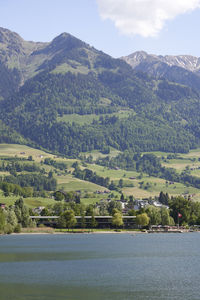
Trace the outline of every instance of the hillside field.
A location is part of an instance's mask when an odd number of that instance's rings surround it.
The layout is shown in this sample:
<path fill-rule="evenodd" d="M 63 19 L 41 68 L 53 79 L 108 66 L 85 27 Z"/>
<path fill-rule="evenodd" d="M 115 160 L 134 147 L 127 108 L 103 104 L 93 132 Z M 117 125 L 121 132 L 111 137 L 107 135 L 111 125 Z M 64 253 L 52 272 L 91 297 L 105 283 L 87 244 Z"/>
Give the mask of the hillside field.
<path fill-rule="evenodd" d="M 73 191 L 77 191 L 81 192 L 81 201 L 86 204 L 98 202 L 101 199 L 106 199 L 107 195 L 102 192 L 108 189 L 94 183 L 76 178 L 72 175 L 74 162 L 78 162 L 81 168 L 82 169 L 86 168 L 91 170 L 101 177 L 108 177 L 117 184 L 121 178 L 123 181 L 123 188 L 120 190 L 127 196 L 133 195 L 136 198 L 145 198 L 158 196 L 161 190 L 162 191 L 171 195 L 192 195 L 194 200 L 200 200 L 200 189 L 185 185 L 181 183 L 169 182 L 163 179 L 150 176 L 144 173 L 143 174 L 133 171 L 129 171 L 118 169 L 112 169 L 92 163 L 83 164 L 79 159 L 70 159 L 61 157 L 36 149 L 27 146 L 12 144 L 0 144 L 0 157 L 12 157 L 27 158 L 31 156 L 33 161 L 39 166 L 41 166 L 47 171 L 45 172 L 53 171 L 54 176 L 57 180 L 58 186 L 58 190 L 62 190 L 66 192 Z M 162 166 L 164 166 L 173 168 L 180 172 L 186 169 L 192 175 L 200 177 L 200 149 L 190 151 L 188 154 L 176 154 L 175 159 L 172 153 L 156 152 L 151 152 L 161 159 Z M 44 206 L 51 204 L 56 203 L 52 198 L 33 197 L 31 198 L 25 198 L 25 202 L 29 207 Z M 67 165 L 67 170 L 59 170 L 52 166 L 48 165 L 42 163 L 45 158 L 49 158 L 59 162 L 65 162 Z M 1 202 L 9 205 L 14 203 L 17 197 L 5 197 L 1 192 L 0 196 Z M 92 155 L 94 159 L 102 156 L 102 153 L 95 151 L 96 152 L 87 153 L 87 155 Z M 119 152 L 114 149 L 112 149 L 110 153 L 111 156 L 116 156 Z M 4 176 L 8 175 L 8 172 L 0 172 L 0 176 Z M 119 197 L 121 195 L 117 192 L 114 192 L 115 196 Z M 102 193 L 97 194 L 97 190 Z"/>

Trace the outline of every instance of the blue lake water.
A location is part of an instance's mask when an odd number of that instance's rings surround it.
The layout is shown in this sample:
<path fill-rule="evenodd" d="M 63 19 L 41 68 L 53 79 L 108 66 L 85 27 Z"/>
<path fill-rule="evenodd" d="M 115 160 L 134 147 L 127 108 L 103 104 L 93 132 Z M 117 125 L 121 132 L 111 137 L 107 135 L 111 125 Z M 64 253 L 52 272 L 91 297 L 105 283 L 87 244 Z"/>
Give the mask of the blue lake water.
<path fill-rule="evenodd" d="M 22 235 L 0 236 L 0 300 L 80 300 L 97 300 L 101 299 L 110 300 L 124 300 L 128 299 L 141 300 L 189 299 L 200 300 L 200 233 L 190 233 L 188 234 L 108 234 L 40 235 Z"/>

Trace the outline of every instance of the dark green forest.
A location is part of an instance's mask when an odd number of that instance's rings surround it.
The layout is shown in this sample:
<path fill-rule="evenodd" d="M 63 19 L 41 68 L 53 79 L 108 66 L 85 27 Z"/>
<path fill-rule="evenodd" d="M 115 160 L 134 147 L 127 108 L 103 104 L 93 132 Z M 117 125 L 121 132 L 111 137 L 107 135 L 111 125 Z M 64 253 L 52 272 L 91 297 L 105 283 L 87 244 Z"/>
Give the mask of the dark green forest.
<path fill-rule="evenodd" d="M 0 141 L 10 143 L 22 143 L 45 149 L 71 157 L 77 157 L 80 152 L 86 152 L 96 149 L 102 151 L 110 146 L 122 151 L 128 150 L 134 152 L 151 151 L 186 152 L 200 145 L 200 121 L 199 117 L 200 105 L 200 96 L 198 90 L 192 88 L 189 80 L 185 85 L 163 79 L 157 79 L 142 72 L 133 70 L 127 63 L 120 59 L 115 59 L 68 34 L 63 34 L 56 38 L 50 43 L 42 45 L 30 54 L 22 40 L 15 37 L 15 43 L 20 51 L 16 52 L 14 47 L 12 50 L 12 32 L 5 33 L 10 37 L 10 42 L 5 42 L 5 49 L 10 49 L 18 56 L 27 54 L 23 59 L 28 62 L 16 68 L 9 67 L 10 52 L 0 48 L 0 58 L 2 78 L 10 78 L 6 84 L 0 79 Z M 67 117 L 73 114 L 83 116 L 96 115 L 92 123 L 69 122 Z M 124 119 L 120 117 L 123 110 L 130 112 Z M 59 118 L 65 117 L 64 121 Z"/>

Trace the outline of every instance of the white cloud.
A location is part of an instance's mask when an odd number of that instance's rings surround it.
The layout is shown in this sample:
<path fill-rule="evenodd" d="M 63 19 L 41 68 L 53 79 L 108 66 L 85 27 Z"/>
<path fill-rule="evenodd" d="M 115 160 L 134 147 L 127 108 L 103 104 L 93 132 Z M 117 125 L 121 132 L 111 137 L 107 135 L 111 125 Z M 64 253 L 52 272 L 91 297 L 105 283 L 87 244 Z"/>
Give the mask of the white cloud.
<path fill-rule="evenodd" d="M 134 35 L 138 34 L 144 37 L 152 37 L 157 35 L 162 29 L 166 21 L 172 19 L 181 14 L 192 11 L 200 6 L 200 0 L 97 0 L 101 17 L 104 19 L 109 19 L 114 22 L 115 26 L 119 29 L 122 34 L 129 35 Z"/>

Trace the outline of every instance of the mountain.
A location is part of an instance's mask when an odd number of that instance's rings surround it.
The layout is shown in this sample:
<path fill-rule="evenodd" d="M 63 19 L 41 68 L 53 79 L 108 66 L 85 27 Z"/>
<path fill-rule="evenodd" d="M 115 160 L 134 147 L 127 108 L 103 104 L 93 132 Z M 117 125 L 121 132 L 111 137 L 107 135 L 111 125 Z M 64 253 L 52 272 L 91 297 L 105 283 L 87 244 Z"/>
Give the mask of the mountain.
<path fill-rule="evenodd" d="M 153 54 L 149 54 L 143 51 L 139 51 L 121 58 L 133 67 L 134 70 L 141 71 L 153 76 L 158 79 L 159 78 L 164 78 L 170 81 L 176 82 L 182 84 L 187 85 L 193 89 L 200 90 L 200 58 L 188 55 L 181 55 L 175 56 L 169 55 L 163 56 L 159 55 L 159 56 Z"/>
<path fill-rule="evenodd" d="M 138 54 L 137 65 L 134 69 L 125 61 L 121 59 L 115 59 L 67 33 L 63 33 L 48 43 L 38 43 L 25 41 L 17 34 L 6 29 L 0 28 L 0 72 L 5 75 L 0 80 L 0 114 L 1 124 L 16 137 L 16 142 L 24 142 L 44 148 L 55 153 L 76 157 L 82 152 L 90 151 L 96 149 L 106 152 L 110 146 L 122 151 L 129 150 L 136 152 L 158 150 L 176 152 L 186 152 L 200 144 L 200 119 L 199 115 L 200 107 L 200 93 L 199 89 L 191 85 L 152 74 L 148 74 L 138 68 L 143 62 L 140 57 L 146 57 L 145 53 Z M 199 78 L 194 72 L 175 66 L 180 69 L 190 73 Z M 166 62 L 158 62 L 170 68 Z"/>
<path fill-rule="evenodd" d="M 200 69 L 200 58 L 194 56 L 188 55 L 176 55 L 178 56 L 168 55 L 164 56 L 160 55 L 158 56 L 153 54 L 149 54 L 144 51 L 138 51 L 134 53 L 124 57 L 121 57 L 134 68 L 139 65 L 139 64 L 145 60 L 148 62 L 153 61 L 162 62 L 168 65 L 169 66 L 175 66 L 183 68 L 189 71 L 196 72 L 198 73 Z"/>

